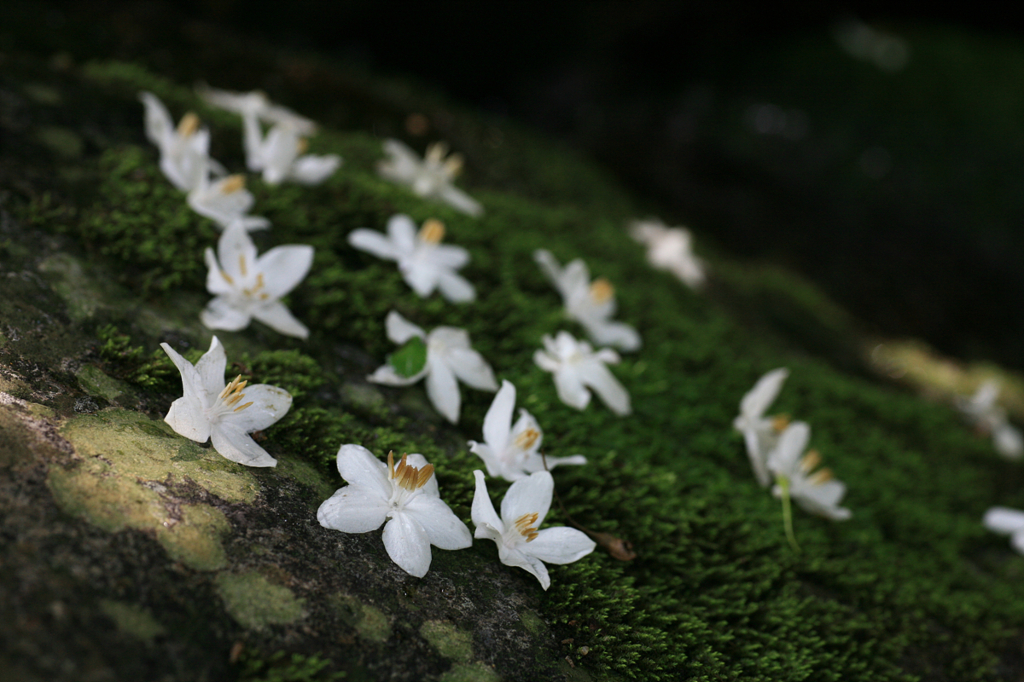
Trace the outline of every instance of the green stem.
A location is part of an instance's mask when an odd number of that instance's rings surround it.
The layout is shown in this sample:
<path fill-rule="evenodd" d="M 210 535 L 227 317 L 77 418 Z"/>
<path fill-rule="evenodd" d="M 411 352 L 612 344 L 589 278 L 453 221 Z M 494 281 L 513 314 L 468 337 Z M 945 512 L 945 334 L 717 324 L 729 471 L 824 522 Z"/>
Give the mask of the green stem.
<path fill-rule="evenodd" d="M 777 482 L 782 492 L 782 504 L 784 525 L 787 538 L 791 546 L 795 552 L 799 553 L 800 549 L 795 537 L 792 524 L 792 517 L 791 500 L 789 492 L 789 480 L 784 476 L 777 476 Z"/>

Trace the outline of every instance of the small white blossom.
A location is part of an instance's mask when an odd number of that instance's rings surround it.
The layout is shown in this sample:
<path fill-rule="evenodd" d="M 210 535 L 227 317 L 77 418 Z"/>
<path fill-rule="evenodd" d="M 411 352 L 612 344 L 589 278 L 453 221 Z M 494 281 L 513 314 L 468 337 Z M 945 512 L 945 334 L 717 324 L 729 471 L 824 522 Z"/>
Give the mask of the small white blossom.
<path fill-rule="evenodd" d="M 459 303 L 473 301 L 475 297 L 475 287 L 454 271 L 468 264 L 469 252 L 460 246 L 441 244 L 445 231 L 443 223 L 435 219 L 426 220 L 417 234 L 415 223 L 407 215 L 399 214 L 390 218 L 387 224 L 387 234 L 365 228 L 355 229 L 348 237 L 349 243 L 356 248 L 386 260 L 396 261 L 403 278 L 420 297 L 427 297 L 437 288 L 448 301 Z"/>
<path fill-rule="evenodd" d="M 655 268 L 669 271 L 688 286 L 694 289 L 700 288 L 705 283 L 705 264 L 692 251 L 692 235 L 688 229 L 680 227 L 669 228 L 658 220 L 632 221 L 629 232 L 635 240 L 648 247 L 647 254 L 648 262 Z"/>
<path fill-rule="evenodd" d="M 781 497 L 787 493 L 806 511 L 833 520 L 847 520 L 853 515 L 848 509 L 838 506 L 847 489 L 842 482 L 834 479 L 831 471 L 827 468 L 811 473 L 821 463 L 821 457 L 814 449 L 804 454 L 810 437 L 810 428 L 805 422 L 793 422 L 782 433 L 776 446 L 768 456 L 767 467 L 776 477 L 777 482 L 772 491 L 776 497 Z"/>
<path fill-rule="evenodd" d="M 554 339 L 545 334 L 542 339 L 545 349 L 535 351 L 534 361 L 541 369 L 553 373 L 558 397 L 563 403 L 580 410 L 585 409 L 591 400 L 590 390 L 594 391 L 613 412 L 621 416 L 631 414 L 629 394 L 608 369 L 606 363 L 617 363 L 621 360 L 615 351 L 607 348 L 594 352 L 589 343 L 577 340 L 568 332 L 560 331 Z"/>
<path fill-rule="evenodd" d="M 185 113 L 176 129 L 167 109 L 155 95 L 144 91 L 138 95 L 145 108 L 145 129 L 147 138 L 157 146 L 161 156 L 159 165 L 165 176 L 179 189 L 186 192 L 193 190 L 204 180 L 207 170 L 211 168 L 222 174 L 224 169 L 208 157 L 210 134 L 206 128 L 201 128 L 199 118 L 193 112 Z"/>
<path fill-rule="evenodd" d="M 1002 534 L 1007 534 L 1011 536 L 1011 546 L 1019 553 L 1024 554 L 1024 512 L 1018 510 L 1002 507 L 993 507 L 988 510 L 983 519 L 983 524 L 988 530 Z"/>
<path fill-rule="evenodd" d="M 269 130 L 266 137 L 246 146 L 254 149 L 248 160 L 249 170 L 262 171 L 264 181 L 271 186 L 289 180 L 308 185 L 319 184 L 336 171 L 343 161 L 337 154 L 322 155 L 304 154 L 308 144 L 295 128 L 287 124 L 276 124 Z M 252 127 L 256 125 L 256 134 L 260 135 L 254 116 L 247 115 L 250 123 L 246 128 L 248 136 Z"/>
<path fill-rule="evenodd" d="M 209 349 L 194 366 L 164 342 L 161 346 L 181 373 L 184 395 L 173 403 L 165 419 L 175 432 L 192 440 L 202 443 L 211 438 L 214 450 L 231 461 L 253 467 L 276 467 L 276 461 L 247 434 L 265 429 L 284 417 L 292 403 L 292 396 L 280 388 L 264 384 L 248 386 L 239 376 L 225 386 L 226 353 L 215 335 Z"/>
<path fill-rule="evenodd" d="M 535 260 L 562 296 L 568 316 L 581 324 L 596 344 L 614 346 L 625 351 L 637 350 L 641 345 L 640 336 L 631 325 L 610 320 L 616 311 L 615 290 L 606 278 L 596 278 L 591 283 L 587 265 L 580 259 L 575 259 L 562 268 L 551 253 L 543 249 L 534 251 Z"/>
<path fill-rule="evenodd" d="M 554 487 L 552 475 L 546 471 L 539 471 L 512 483 L 501 503 L 501 518 L 497 515 L 488 494 L 483 471 L 475 470 L 476 486 L 471 515 L 475 528 L 474 538 L 493 540 L 497 546 L 500 560 L 503 564 L 522 568 L 536 577 L 546 591 L 550 585 L 550 578 L 545 563 L 566 564 L 574 562 L 591 553 L 597 545 L 581 531 L 565 527 L 557 527 L 538 530 L 549 510 Z"/>
<path fill-rule="evenodd" d="M 512 426 L 512 418 L 516 397 L 516 387 L 506 379 L 502 385 L 485 416 L 483 427 L 484 443 L 469 441 L 470 450 L 484 461 L 489 475 L 502 477 L 509 481 L 514 481 L 536 472 L 545 470 L 545 460 L 548 470 L 563 464 L 586 464 L 586 459 L 582 454 L 562 458 L 542 457 L 539 451 L 543 436 L 540 426 L 532 415 L 524 409 L 520 409 L 520 418 Z"/>
<path fill-rule="evenodd" d="M 208 269 L 207 284 L 208 291 L 215 295 L 201 315 L 202 323 L 209 328 L 235 331 L 246 328 L 253 317 L 280 333 L 305 339 L 308 335 L 308 329 L 294 317 L 280 299 L 292 290 L 307 274 L 312 264 L 314 248 L 304 245 L 277 246 L 258 258 L 256 248 L 243 225 L 237 222 L 225 230 L 219 239 L 217 257 L 212 248 L 206 248 L 205 257 Z"/>
<path fill-rule="evenodd" d="M 420 454 L 403 455 L 397 467 L 390 452 L 386 466 L 361 445 L 347 444 L 340 447 L 337 457 L 338 470 L 348 485 L 340 489 L 320 506 L 317 517 L 323 527 L 349 533 L 363 533 L 375 530 L 387 521 L 383 533 L 383 543 L 391 559 L 406 572 L 416 577 L 422 577 L 428 572 L 431 561 L 431 545 L 448 550 L 465 549 L 473 544 L 470 531 L 440 498 L 433 466 Z"/>
<path fill-rule="evenodd" d="M 221 228 L 225 228 L 238 221 L 248 230 L 264 229 L 270 226 L 270 222 L 266 218 L 246 215 L 255 201 L 253 196 L 245 187 L 245 177 L 241 175 L 231 175 L 212 182 L 204 168 L 201 182 L 190 191 L 187 197 L 187 203 L 194 211 L 212 220 Z"/>
<path fill-rule="evenodd" d="M 976 393 L 969 399 L 960 398 L 957 402 L 959 408 L 980 431 L 992 435 L 994 447 L 1003 458 L 1014 460 L 1024 456 L 1024 437 L 1021 432 L 1009 423 L 1005 410 L 996 402 L 1000 391 L 1000 385 L 994 380 L 987 380 L 981 384 Z"/>
<path fill-rule="evenodd" d="M 403 344 L 415 337 L 423 341 L 426 347 L 426 362 L 421 370 L 410 376 L 401 376 L 390 362 L 380 367 L 367 379 L 371 382 L 396 386 L 408 386 L 426 377 L 427 394 L 435 408 L 452 423 L 458 423 L 461 401 L 457 380 L 479 390 L 496 391 L 498 387 L 491 368 L 478 352 L 471 348 L 469 336 L 465 330 L 441 325 L 428 334 L 421 328 L 411 323 L 395 311 L 390 311 L 386 319 L 387 337 L 396 344 Z"/>
<path fill-rule="evenodd" d="M 388 158 L 378 163 L 378 173 L 389 181 L 408 186 L 418 197 L 437 199 L 468 215 L 475 216 L 483 215 L 483 207 L 476 201 L 460 190 L 453 186 L 452 182 L 461 170 L 463 163 L 462 156 L 453 153 L 446 159 L 447 145 L 439 141 L 429 146 L 422 161 L 413 150 L 398 140 L 390 139 L 385 141 L 383 147 Z"/>
<path fill-rule="evenodd" d="M 308 136 L 316 133 L 316 123 L 283 106 L 272 103 L 262 91 L 251 91 L 246 93 L 224 90 L 201 84 L 196 89 L 198 95 L 213 106 L 242 115 L 253 115 L 256 120 L 271 124 L 282 124 L 290 126 L 300 134 Z"/>
<path fill-rule="evenodd" d="M 734 428 L 743 435 L 748 456 L 753 470 L 760 485 L 765 488 L 772 482 L 767 467 L 768 453 L 775 448 L 780 434 L 787 424 L 785 417 L 764 418 L 764 413 L 777 396 L 788 375 L 788 369 L 779 368 L 766 373 L 742 399 L 740 405 L 740 413 L 733 422 Z"/>

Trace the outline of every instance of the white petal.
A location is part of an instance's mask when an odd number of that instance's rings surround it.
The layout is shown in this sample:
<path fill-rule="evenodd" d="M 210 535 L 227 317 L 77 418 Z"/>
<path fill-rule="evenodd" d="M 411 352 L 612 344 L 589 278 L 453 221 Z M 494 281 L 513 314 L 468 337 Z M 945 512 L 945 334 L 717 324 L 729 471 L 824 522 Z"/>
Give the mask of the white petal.
<path fill-rule="evenodd" d="M 612 321 L 588 322 L 581 320 L 593 341 L 597 344 L 617 347 L 625 351 L 635 351 L 641 347 L 641 339 L 638 333 L 632 326 L 625 323 Z"/>
<path fill-rule="evenodd" d="M 211 426 L 211 439 L 214 449 L 221 455 L 231 461 L 251 467 L 275 467 L 277 462 L 242 429 L 230 423 L 223 422 Z"/>
<path fill-rule="evenodd" d="M 793 497 L 799 505 L 807 511 L 834 520 L 847 520 L 853 515 L 848 509 L 838 507 L 839 502 L 845 494 L 846 485 L 839 481 L 831 480 L 820 484 L 794 486 L 791 490 Z"/>
<path fill-rule="evenodd" d="M 586 409 L 591 399 L 591 394 L 584 386 L 579 374 L 574 367 L 560 366 L 554 373 L 554 380 L 558 397 L 565 404 L 579 410 Z"/>
<path fill-rule="evenodd" d="M 398 260 L 400 254 L 393 243 L 383 233 L 365 228 L 360 228 L 355 230 L 348 235 L 348 243 L 358 249 L 386 260 Z"/>
<path fill-rule="evenodd" d="M 397 511 L 385 526 L 383 534 L 383 541 L 391 560 L 408 573 L 416 577 L 422 577 L 428 572 L 431 561 L 430 541 L 427 533 L 417 520 L 411 515 Z"/>
<path fill-rule="evenodd" d="M 147 91 L 139 92 L 139 98 L 145 106 L 145 131 L 148 139 L 159 147 L 163 147 L 169 137 L 174 131 L 173 121 L 168 110 L 155 95 Z"/>
<path fill-rule="evenodd" d="M 762 447 L 758 431 L 754 429 L 746 429 L 743 432 L 748 457 L 756 478 L 761 487 L 766 488 L 771 484 L 771 476 L 767 468 L 767 458 L 768 454 Z"/>
<path fill-rule="evenodd" d="M 423 329 L 415 325 L 407 320 L 396 311 L 392 310 L 388 314 L 385 321 L 387 337 L 393 342 L 397 344 L 403 344 L 414 337 L 419 337 L 426 340 L 426 335 Z"/>
<path fill-rule="evenodd" d="M 1017 532 L 1012 534 L 1011 539 L 1011 545 L 1019 554 L 1024 554 L 1024 532 Z"/>
<path fill-rule="evenodd" d="M 314 185 L 322 182 L 335 172 L 342 162 L 341 157 L 335 154 L 325 155 L 313 155 L 309 154 L 298 158 L 291 166 L 291 177 L 297 182 L 307 185 Z"/>
<path fill-rule="evenodd" d="M 502 464 L 498 456 L 493 449 L 486 444 L 468 440 L 467 444 L 471 453 L 476 454 L 484 463 L 489 475 L 494 476 L 503 476 Z"/>
<path fill-rule="evenodd" d="M 545 470 L 545 463 L 548 470 L 552 470 L 558 466 L 563 465 L 585 465 L 587 461 L 586 457 L 578 454 L 566 457 L 555 457 L 547 456 L 543 457 L 537 453 L 531 453 L 525 460 L 522 467 L 523 471 L 528 474 Z M 514 478 L 510 478 L 506 476 L 506 480 L 517 480 Z"/>
<path fill-rule="evenodd" d="M 205 309 L 201 312 L 200 317 L 202 324 L 208 328 L 214 330 L 236 331 L 247 328 L 252 317 L 248 311 L 233 306 L 234 301 L 224 296 L 217 296 L 208 303 Z"/>
<path fill-rule="evenodd" d="M 296 319 L 282 302 L 276 300 L 274 303 L 254 308 L 252 312 L 253 317 L 278 332 L 282 334 L 302 339 L 307 339 L 309 334 L 308 328 Z"/>
<path fill-rule="evenodd" d="M 428 297 L 438 285 L 439 270 L 428 262 L 410 260 L 400 263 L 400 271 L 405 281 L 421 299 Z"/>
<path fill-rule="evenodd" d="M 464 278 L 456 273 L 446 270 L 442 270 L 438 272 L 437 285 L 445 299 L 453 303 L 461 303 L 474 301 L 476 297 L 475 288 Z"/>
<path fill-rule="evenodd" d="M 496 453 L 503 453 L 508 443 L 516 397 L 516 388 L 510 381 L 503 380 L 501 387 L 495 396 L 485 416 L 483 424 L 483 434 L 485 443 Z"/>
<path fill-rule="evenodd" d="M 208 402 L 204 401 L 204 405 L 209 405 L 223 389 L 225 385 L 225 372 L 227 363 L 225 350 L 217 337 L 213 336 L 208 350 L 196 363 L 195 368 L 201 380 Z"/>
<path fill-rule="evenodd" d="M 477 217 L 483 214 L 483 208 L 481 204 L 462 191 L 449 184 L 439 188 L 438 194 L 438 198 L 454 208 L 470 216 Z"/>
<path fill-rule="evenodd" d="M 1004 421 L 993 430 L 993 441 L 995 448 L 999 454 L 1005 458 L 1013 460 L 1021 458 L 1024 453 L 1024 438 L 1019 430 Z"/>
<path fill-rule="evenodd" d="M 408 386 L 417 382 L 427 374 L 427 366 L 417 374 L 407 377 L 398 374 L 394 367 L 389 363 L 380 367 L 372 374 L 367 377 L 367 380 L 373 383 L 395 386 Z"/>
<path fill-rule="evenodd" d="M 532 474 L 528 477 L 517 480 L 510 486 L 501 503 L 501 518 L 506 527 L 511 526 L 518 519 L 525 514 L 538 513 L 537 525 L 542 523 L 547 514 L 551 503 L 553 491 L 553 479 L 550 473 L 546 471 L 540 471 Z"/>
<path fill-rule="evenodd" d="M 390 218 L 386 226 L 388 235 L 398 254 L 403 255 L 412 254 L 416 247 L 417 242 L 416 235 L 416 225 L 409 216 L 402 214 L 397 214 Z"/>
<path fill-rule="evenodd" d="M 569 262 L 562 271 L 557 284 L 566 300 L 578 299 L 590 301 L 589 289 L 591 284 L 588 268 L 582 259 L 577 258 Z"/>
<path fill-rule="evenodd" d="M 533 359 L 536 365 L 545 371 L 550 372 L 555 372 L 561 368 L 562 364 L 558 358 L 543 350 L 537 350 L 534 354 Z M 548 338 L 546 334 L 544 338 Z"/>
<path fill-rule="evenodd" d="M 264 145 L 263 134 L 256 113 L 249 111 L 242 111 L 243 129 L 243 139 L 246 156 L 247 166 L 250 171 L 258 172 L 264 168 L 263 149 Z"/>
<path fill-rule="evenodd" d="M 475 389 L 489 391 L 496 391 L 498 386 L 491 367 L 476 350 L 465 348 L 452 348 L 445 355 L 445 361 L 459 380 Z"/>
<path fill-rule="evenodd" d="M 560 293 L 562 292 L 561 283 L 562 267 L 550 252 L 544 249 L 539 249 L 534 251 L 533 256 L 534 259 L 548 278 L 558 289 Z"/>
<path fill-rule="evenodd" d="M 434 245 L 424 245 L 420 247 L 423 259 L 428 261 L 441 269 L 456 270 L 463 267 L 469 262 L 470 258 L 469 252 L 464 248 L 460 246 L 448 244 L 438 244 Z"/>
<path fill-rule="evenodd" d="M 988 530 L 999 533 L 1006 534 L 1016 533 L 1020 531 L 1024 531 L 1024 512 L 1010 508 L 1000 507 L 993 507 L 988 510 L 983 519 L 983 524 Z"/>
<path fill-rule="evenodd" d="M 337 456 L 337 466 L 341 477 L 349 483 L 364 489 L 373 491 L 375 495 L 385 502 L 390 499 L 392 492 L 392 485 L 388 479 L 387 465 L 375 457 L 371 452 L 361 445 L 353 444 L 345 444 L 340 447 Z"/>
<path fill-rule="evenodd" d="M 776 474 L 792 478 L 797 471 L 800 459 L 806 449 L 810 436 L 810 428 L 808 424 L 798 421 L 788 425 L 779 438 L 778 443 L 768 457 L 767 466 L 770 471 Z"/>
<path fill-rule="evenodd" d="M 437 481 L 436 474 L 432 474 L 421 488 L 422 494 L 435 497 L 439 497 L 439 487 Z M 407 464 L 419 469 L 421 469 L 429 463 L 424 456 L 418 453 L 411 453 L 407 455 Z"/>
<path fill-rule="evenodd" d="M 376 490 L 372 490 L 356 485 L 350 485 L 337 490 L 333 496 L 322 503 L 317 512 L 317 519 L 323 527 L 350 533 L 365 533 L 379 528 L 384 522 L 390 509 L 387 499 L 379 496 Z"/>
<path fill-rule="evenodd" d="M 754 419 L 760 418 L 775 399 L 780 391 L 789 373 L 787 368 L 778 368 L 769 372 L 759 379 L 753 388 L 742 399 L 740 405 L 741 414 Z"/>
<path fill-rule="evenodd" d="M 536 577 L 545 591 L 550 587 L 550 578 L 546 567 L 541 560 L 525 552 L 521 551 L 520 546 L 516 548 L 508 548 L 502 543 L 498 543 L 499 557 L 503 564 L 521 568 L 527 571 Z"/>
<path fill-rule="evenodd" d="M 469 334 L 463 329 L 447 326 L 438 326 L 428 334 L 428 342 L 431 347 L 446 350 L 461 348 L 469 349 L 471 346 Z"/>
<path fill-rule="evenodd" d="M 229 423 L 247 433 L 264 429 L 277 422 L 286 415 L 292 405 L 292 396 L 286 391 L 278 387 L 264 384 L 259 384 L 246 387 L 243 391 L 243 398 L 239 401 L 239 405 L 252 404 L 235 412 L 231 412 L 221 418 L 223 422 Z"/>
<path fill-rule="evenodd" d="M 226 273 L 240 286 L 256 278 L 257 249 L 248 232 L 240 222 L 236 221 L 229 225 L 221 235 L 218 242 L 218 254 L 220 263 Z"/>
<path fill-rule="evenodd" d="M 210 438 L 210 425 L 205 416 L 203 406 L 191 396 L 187 395 L 185 397 L 179 398 L 173 402 L 164 420 L 177 433 L 194 441 L 204 443 Z"/>
<path fill-rule="evenodd" d="M 216 295 L 230 294 L 235 289 L 225 276 L 218 263 L 213 249 L 208 247 L 205 251 L 204 256 L 205 262 L 208 268 L 207 282 L 206 285 L 209 293 Z"/>
<path fill-rule="evenodd" d="M 630 396 L 626 390 L 603 363 L 595 360 L 579 362 L 579 376 L 583 383 L 593 389 L 607 406 L 615 413 L 621 416 L 631 414 Z"/>
<path fill-rule="evenodd" d="M 574 562 L 594 551 L 596 544 L 584 533 L 576 529 L 565 527 L 554 527 L 541 530 L 533 540 L 523 544 L 520 548 L 524 553 L 528 553 L 547 563 L 560 564 L 566 564 Z"/>
<path fill-rule="evenodd" d="M 412 516 L 419 523 L 426 533 L 431 544 L 441 549 L 450 550 L 464 549 L 472 545 L 472 535 L 466 526 L 439 497 L 421 494 L 408 502 L 404 508 L 404 514 Z"/>
<path fill-rule="evenodd" d="M 488 526 L 499 534 L 503 533 L 505 528 L 503 523 L 496 513 L 489 497 L 483 472 L 475 469 L 474 473 L 475 483 L 475 491 L 471 511 L 471 517 L 474 524 L 477 528 L 476 536 L 481 538 L 480 531 L 481 526 Z"/>
<path fill-rule="evenodd" d="M 428 355 L 426 385 L 428 396 L 439 413 L 454 424 L 458 422 L 461 400 L 455 375 L 452 371 L 443 361 Z"/>
<path fill-rule="evenodd" d="M 204 383 L 203 378 L 195 367 L 166 343 L 160 343 L 161 347 L 172 361 L 181 375 L 184 397 L 194 401 L 204 409 L 208 404 L 208 392 Z M 223 387 L 223 373 L 220 386 Z"/>
<path fill-rule="evenodd" d="M 274 247 L 258 258 L 255 269 L 265 275 L 265 291 L 273 298 L 280 298 L 288 293 L 306 276 L 313 262 L 314 248 L 307 245 L 289 245 Z"/>

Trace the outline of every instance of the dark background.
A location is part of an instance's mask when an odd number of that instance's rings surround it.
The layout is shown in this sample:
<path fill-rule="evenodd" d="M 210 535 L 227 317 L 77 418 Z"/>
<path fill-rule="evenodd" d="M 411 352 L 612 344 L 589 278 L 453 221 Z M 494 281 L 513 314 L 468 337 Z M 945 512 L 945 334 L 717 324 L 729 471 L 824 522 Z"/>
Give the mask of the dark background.
<path fill-rule="evenodd" d="M 1010 13 L 916 15 L 897 3 L 799 11 L 762 4 L 633 2 L 493 3 L 319 2 L 128 2 L 26 3 L 10 0 L 0 12 L 0 51 L 67 52 L 77 61 L 106 57 L 135 60 L 181 83 L 203 79 L 228 88 L 268 87 L 253 70 L 284 51 L 309 51 L 382 74 L 404 74 L 444 91 L 452 99 L 529 125 L 571 144 L 606 166 L 667 222 L 691 226 L 701 246 L 740 258 L 778 262 L 809 277 L 878 334 L 920 336 L 943 351 L 967 359 L 989 359 L 1024 370 L 1024 201 L 1024 43 Z M 904 44 L 908 57 L 902 69 L 890 69 L 843 50 L 836 34 L 858 25 Z M 361 122 L 325 102 L 301 102 L 301 109 L 331 125 L 356 128 Z"/>

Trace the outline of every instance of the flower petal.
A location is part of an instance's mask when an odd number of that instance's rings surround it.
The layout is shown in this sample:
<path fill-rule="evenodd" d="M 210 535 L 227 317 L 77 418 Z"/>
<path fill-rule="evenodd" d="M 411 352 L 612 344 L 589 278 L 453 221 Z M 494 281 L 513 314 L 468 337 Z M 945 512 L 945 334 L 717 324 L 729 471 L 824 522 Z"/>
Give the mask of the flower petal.
<path fill-rule="evenodd" d="M 1024 531 L 1024 511 L 1017 510 L 1003 507 L 993 507 L 986 512 L 983 520 L 983 524 L 988 530 L 999 533 L 1006 534 L 1016 533 L 1020 531 Z"/>
<path fill-rule="evenodd" d="M 410 322 L 396 311 L 392 310 L 388 314 L 385 321 L 387 337 L 393 342 L 397 344 L 403 344 L 413 337 L 419 337 L 426 340 L 426 334 L 423 329 Z"/>
<path fill-rule="evenodd" d="M 455 375 L 449 366 L 441 359 L 428 355 L 426 385 L 428 396 L 435 407 L 444 417 L 454 424 L 458 422 L 461 400 Z"/>
<path fill-rule="evenodd" d="M 472 535 L 466 526 L 439 497 L 421 494 L 408 502 L 404 508 L 404 514 L 412 516 L 419 523 L 426 533 L 431 544 L 441 549 L 450 550 L 464 549 L 472 545 Z"/>
<path fill-rule="evenodd" d="M 395 386 L 409 386 L 421 380 L 427 373 L 427 366 L 417 374 L 407 377 L 400 375 L 390 363 L 388 363 L 378 368 L 375 372 L 367 377 L 367 380 L 373 383 Z"/>
<path fill-rule="evenodd" d="M 211 425 L 211 439 L 214 449 L 225 458 L 237 463 L 253 467 L 276 467 L 277 461 L 251 438 L 242 428 L 230 423 L 222 422 L 218 424 Z"/>
<path fill-rule="evenodd" d="M 445 361 L 459 380 L 475 389 L 489 391 L 496 391 L 498 386 L 492 370 L 489 365 L 477 351 L 467 348 L 452 348 L 446 354 Z"/>
<path fill-rule="evenodd" d="M 509 440 L 512 419 L 516 398 L 516 388 L 510 381 L 503 380 L 501 387 L 495 396 L 485 416 L 483 424 L 483 434 L 485 443 L 496 454 L 503 453 Z"/>
<path fill-rule="evenodd" d="M 205 391 L 204 406 L 212 403 L 225 386 L 225 372 L 227 363 L 225 350 L 217 337 L 213 336 L 208 350 L 196 363 L 195 368 L 201 380 Z"/>
<path fill-rule="evenodd" d="M 400 261 L 400 271 L 405 281 L 421 299 L 428 297 L 438 285 L 439 269 L 429 262 L 411 258 Z"/>
<path fill-rule="evenodd" d="M 386 227 L 388 235 L 396 251 L 401 257 L 410 254 L 415 250 L 417 241 L 416 236 L 416 226 L 412 219 L 408 216 L 403 214 L 397 214 L 389 219 Z"/>
<path fill-rule="evenodd" d="M 247 407 L 231 412 L 224 416 L 222 420 L 248 433 L 266 428 L 278 421 L 286 415 L 292 405 L 292 396 L 286 391 L 278 387 L 264 384 L 259 384 L 245 387 L 240 404 L 253 403 Z"/>
<path fill-rule="evenodd" d="M 554 380 L 558 397 L 565 404 L 579 410 L 586 409 L 591 399 L 591 395 L 584 385 L 578 372 L 574 367 L 560 366 L 554 373 Z"/>
<path fill-rule="evenodd" d="M 751 419 L 759 419 L 776 398 L 789 373 L 787 368 L 778 368 L 767 373 L 759 379 L 752 389 L 742 398 L 740 405 L 741 416 L 745 416 Z"/>
<path fill-rule="evenodd" d="M 203 378 L 195 367 L 166 343 L 160 343 L 161 347 L 172 361 L 178 370 L 181 376 L 184 397 L 196 402 L 202 408 L 207 407 L 209 394 L 204 383 Z M 220 387 L 217 392 L 224 386 L 222 374 Z"/>
<path fill-rule="evenodd" d="M 454 272 L 447 270 L 440 270 L 437 275 L 437 285 L 445 299 L 453 303 L 460 303 L 475 301 L 476 295 L 475 288 L 466 279 Z"/>
<path fill-rule="evenodd" d="M 768 469 L 775 474 L 792 478 L 797 471 L 800 459 L 806 449 L 810 436 L 810 428 L 807 423 L 798 421 L 789 424 L 779 438 L 777 445 L 768 456 L 767 463 Z"/>
<path fill-rule="evenodd" d="M 503 564 L 522 568 L 536 577 L 545 591 L 550 587 L 550 579 L 548 571 L 546 567 L 541 560 L 521 550 L 522 544 L 515 548 L 509 548 L 499 541 L 498 545 L 499 553 L 499 557 Z"/>
<path fill-rule="evenodd" d="M 389 500 L 392 493 L 392 485 L 388 479 L 387 465 L 375 457 L 371 452 L 361 445 L 353 444 L 345 444 L 340 447 L 337 456 L 337 467 L 342 478 L 350 484 L 372 491 L 383 501 Z"/>
<path fill-rule="evenodd" d="M 597 345 L 614 346 L 625 351 L 633 351 L 639 349 L 642 344 L 639 334 L 631 325 L 621 322 L 603 320 L 599 321 L 585 320 L 581 319 L 591 338 Z"/>
<path fill-rule="evenodd" d="M 452 270 L 458 269 L 464 266 L 469 262 L 470 258 L 469 252 L 463 247 L 457 245 L 447 244 L 437 244 L 432 246 L 427 250 L 422 251 L 425 259 L 442 269 Z"/>
<path fill-rule="evenodd" d="M 513 525 L 523 514 L 538 513 L 537 525 L 542 523 L 547 514 L 551 503 L 553 491 L 553 479 L 550 473 L 546 471 L 532 473 L 529 477 L 520 479 L 512 483 L 501 502 L 501 518 L 506 527 Z"/>
<path fill-rule="evenodd" d="M 475 491 L 471 511 L 471 517 L 476 529 L 475 536 L 479 538 L 486 536 L 490 537 L 490 533 L 481 534 L 481 526 L 493 529 L 499 536 L 503 533 L 505 528 L 503 523 L 496 513 L 488 493 L 483 472 L 475 469 L 474 473 L 475 483 Z"/>
<path fill-rule="evenodd" d="M 584 384 L 592 388 L 609 408 L 618 415 L 623 416 L 631 413 L 630 397 L 627 391 L 618 381 L 611 372 L 602 362 L 595 360 L 586 360 L 578 364 L 579 377 Z"/>
<path fill-rule="evenodd" d="M 369 253 L 382 259 L 395 261 L 399 259 L 400 254 L 390 239 L 381 232 L 364 228 L 360 228 L 351 232 L 348 236 L 349 244 L 362 251 Z"/>
<path fill-rule="evenodd" d="M 584 533 L 574 528 L 562 527 L 554 527 L 541 530 L 534 539 L 524 544 L 521 549 L 524 553 L 528 553 L 547 563 L 560 564 L 572 563 L 594 551 L 596 544 Z"/>
<path fill-rule="evenodd" d="M 313 262 L 314 248 L 307 245 L 288 245 L 272 248 L 256 260 L 256 270 L 263 273 L 265 277 L 264 290 L 272 298 L 280 298 L 288 293 L 306 276 Z"/>
<path fill-rule="evenodd" d="M 268 305 L 257 307 L 252 310 L 253 317 L 281 334 L 307 340 L 309 333 L 308 328 L 296 319 L 282 302 L 276 301 Z"/>
<path fill-rule="evenodd" d="M 536 249 L 533 254 L 533 258 L 550 281 L 555 285 L 559 292 L 564 296 L 561 285 L 562 269 L 560 264 L 548 250 L 544 249 Z"/>
<path fill-rule="evenodd" d="M 205 416 L 203 406 L 191 395 L 187 395 L 173 402 L 168 413 L 164 419 L 176 433 L 197 442 L 204 443 L 210 438 L 210 424 Z"/>
<path fill-rule="evenodd" d="M 454 208 L 468 215 L 475 217 L 482 215 L 484 210 L 482 205 L 467 194 L 461 190 L 449 184 L 440 187 L 437 193 L 438 198 Z"/>
<path fill-rule="evenodd" d="M 228 294 L 235 290 L 222 271 L 217 260 L 213 249 L 208 247 L 205 251 L 204 257 L 208 270 L 206 285 L 209 293 L 216 295 Z"/>
<path fill-rule="evenodd" d="M 384 527 L 383 540 L 386 549 L 391 559 L 400 567 L 414 577 L 422 577 L 428 572 L 431 561 L 430 541 L 427 532 L 413 516 L 402 512 L 396 512 Z"/>
<path fill-rule="evenodd" d="M 237 331 L 245 328 L 249 325 L 252 316 L 248 311 L 235 307 L 232 300 L 224 296 L 217 296 L 209 301 L 205 309 L 201 312 L 200 317 L 202 324 L 208 328 L 214 330 Z"/>
<path fill-rule="evenodd" d="M 381 498 L 376 489 L 370 489 L 357 485 L 348 485 L 336 491 L 333 496 L 322 503 L 317 512 L 317 519 L 323 527 L 350 533 L 365 533 L 379 528 L 384 522 L 390 509 L 387 498 Z"/>
<path fill-rule="evenodd" d="M 431 475 L 421 488 L 422 494 L 435 497 L 439 497 L 439 487 L 435 473 Z M 411 453 L 406 455 L 407 459 L 407 464 L 419 469 L 421 469 L 429 463 L 422 454 L 416 453 Z"/>
<path fill-rule="evenodd" d="M 335 154 L 323 155 L 317 155 L 307 154 L 296 159 L 293 163 L 290 170 L 290 177 L 298 183 L 308 185 L 315 185 L 321 183 L 335 172 L 342 162 L 341 157 Z"/>
<path fill-rule="evenodd" d="M 244 226 L 240 221 L 233 221 L 221 235 L 218 242 L 218 254 L 221 267 L 236 282 L 235 286 L 240 288 L 247 285 L 255 280 L 258 253 L 256 247 Z"/>

